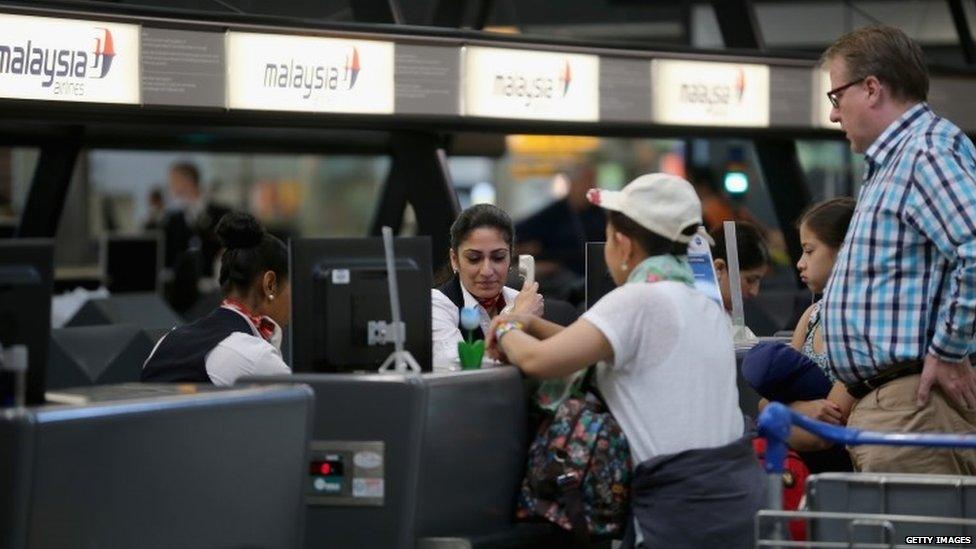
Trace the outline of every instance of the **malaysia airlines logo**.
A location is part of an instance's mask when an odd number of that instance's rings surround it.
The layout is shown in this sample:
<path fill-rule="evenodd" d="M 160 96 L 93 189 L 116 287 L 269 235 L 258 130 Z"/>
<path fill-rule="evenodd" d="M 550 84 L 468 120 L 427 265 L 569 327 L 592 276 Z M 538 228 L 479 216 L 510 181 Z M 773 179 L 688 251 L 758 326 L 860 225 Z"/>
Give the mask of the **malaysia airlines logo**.
<path fill-rule="evenodd" d="M 93 52 L 95 60 L 92 68 L 96 69 L 100 69 L 100 75 L 94 78 L 104 78 L 108 73 L 111 68 L 112 62 L 115 56 L 114 45 L 112 35 L 109 29 L 99 28 L 96 30 L 103 31 L 103 35 L 95 38 L 95 48 Z"/>
<path fill-rule="evenodd" d="M 360 65 L 358 49 L 354 46 L 351 53 L 346 58 L 346 78 L 349 82 L 349 90 L 354 87 L 360 71 Z"/>
<path fill-rule="evenodd" d="M 563 86 L 562 96 L 565 97 L 568 92 L 569 87 L 572 80 L 571 69 L 570 65 L 568 60 L 565 61 L 563 70 L 560 76 L 560 81 L 562 82 Z"/>
<path fill-rule="evenodd" d="M 60 47 L 43 47 L 30 38 L 23 44 L 0 44 L 0 74 L 28 78 L 38 78 L 40 87 L 45 88 L 53 87 L 55 95 L 84 95 L 84 80 L 89 79 L 105 79 L 109 74 L 116 54 L 112 32 L 106 28 L 96 27 L 93 30 L 93 42 L 88 46 L 83 46 L 76 49 Z"/>
<path fill-rule="evenodd" d="M 264 87 L 273 88 L 301 90 L 301 99 L 309 99 L 314 94 L 332 91 L 351 91 L 355 86 L 362 68 L 358 48 L 353 45 L 338 63 L 332 64 L 326 63 L 318 64 L 314 63 L 306 64 L 300 60 L 290 59 L 286 62 L 275 63 L 271 62 L 265 64 L 264 75 Z"/>
<path fill-rule="evenodd" d="M 746 81 L 745 72 L 741 67 L 737 71 L 735 86 L 736 102 L 741 105 L 744 94 L 746 85 Z"/>

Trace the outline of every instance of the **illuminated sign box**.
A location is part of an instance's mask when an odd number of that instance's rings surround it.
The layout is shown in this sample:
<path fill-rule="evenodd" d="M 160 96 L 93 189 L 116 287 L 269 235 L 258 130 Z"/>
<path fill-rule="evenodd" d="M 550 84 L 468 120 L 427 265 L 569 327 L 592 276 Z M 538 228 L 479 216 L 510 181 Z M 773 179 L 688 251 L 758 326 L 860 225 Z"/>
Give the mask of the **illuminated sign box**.
<path fill-rule="evenodd" d="M 839 123 L 830 122 L 830 113 L 833 107 L 825 94 L 831 90 L 829 75 L 828 71 L 821 68 L 814 68 L 812 77 L 813 103 L 813 118 L 812 123 L 814 127 L 833 129 L 840 129 Z"/>
<path fill-rule="evenodd" d="M 138 25 L 0 14 L 0 98 L 126 104 L 140 103 L 139 70 L 139 29 Z"/>
<path fill-rule="evenodd" d="M 394 109 L 394 44 L 389 42 L 229 32 L 227 36 L 227 99 L 229 108 L 238 109 L 375 114 L 392 114 Z"/>
<path fill-rule="evenodd" d="M 744 127 L 769 127 L 769 67 L 764 65 L 655 59 L 651 63 L 652 112 L 654 121 L 659 124 L 676 125 Z"/>
<path fill-rule="evenodd" d="M 466 47 L 464 53 L 464 115 L 485 117 L 565 121 L 599 121 L 599 56 L 496 48 Z"/>

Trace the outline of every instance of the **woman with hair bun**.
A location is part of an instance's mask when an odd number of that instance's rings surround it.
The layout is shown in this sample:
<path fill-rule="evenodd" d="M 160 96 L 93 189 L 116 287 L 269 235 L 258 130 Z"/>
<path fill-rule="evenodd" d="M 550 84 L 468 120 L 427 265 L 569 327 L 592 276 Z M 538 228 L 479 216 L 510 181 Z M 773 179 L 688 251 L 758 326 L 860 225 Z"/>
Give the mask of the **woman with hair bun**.
<path fill-rule="evenodd" d="M 224 248 L 218 279 L 224 298 L 219 307 L 202 319 L 174 329 L 158 342 L 143 366 L 141 380 L 148 382 L 182 382 L 211 383 L 222 386 L 231 385 L 240 376 L 290 374 L 291 370 L 283 361 L 280 350 L 282 328 L 290 318 L 290 290 L 288 280 L 288 252 L 282 241 L 266 232 L 262 225 L 250 214 L 234 212 L 224 216 L 215 230 Z"/>

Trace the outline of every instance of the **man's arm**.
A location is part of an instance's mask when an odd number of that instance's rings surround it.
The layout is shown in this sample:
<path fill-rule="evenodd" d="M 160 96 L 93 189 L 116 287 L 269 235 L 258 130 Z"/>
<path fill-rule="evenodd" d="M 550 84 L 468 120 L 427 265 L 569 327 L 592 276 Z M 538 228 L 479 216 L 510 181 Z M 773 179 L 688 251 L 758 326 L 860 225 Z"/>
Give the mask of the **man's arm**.
<path fill-rule="evenodd" d="M 974 159 L 964 147 L 942 150 L 927 151 L 918 155 L 908 211 L 915 225 L 934 245 L 950 266 L 948 291 L 941 303 L 937 315 L 937 324 L 924 363 L 918 398 L 920 404 L 927 402 L 931 384 L 937 384 L 962 406 L 971 409 L 976 408 L 976 379 L 965 359 L 976 336 L 976 183 Z"/>

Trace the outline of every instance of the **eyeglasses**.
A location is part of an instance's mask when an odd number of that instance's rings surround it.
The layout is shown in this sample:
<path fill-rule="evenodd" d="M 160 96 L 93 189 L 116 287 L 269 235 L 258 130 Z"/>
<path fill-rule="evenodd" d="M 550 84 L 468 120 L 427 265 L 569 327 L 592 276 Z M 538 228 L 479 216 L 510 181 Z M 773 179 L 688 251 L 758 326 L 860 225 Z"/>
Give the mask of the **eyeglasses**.
<path fill-rule="evenodd" d="M 849 88 L 860 83 L 866 79 L 863 77 L 833 89 L 827 92 L 826 95 L 828 99 L 834 108 L 839 108 L 840 93 Z"/>

